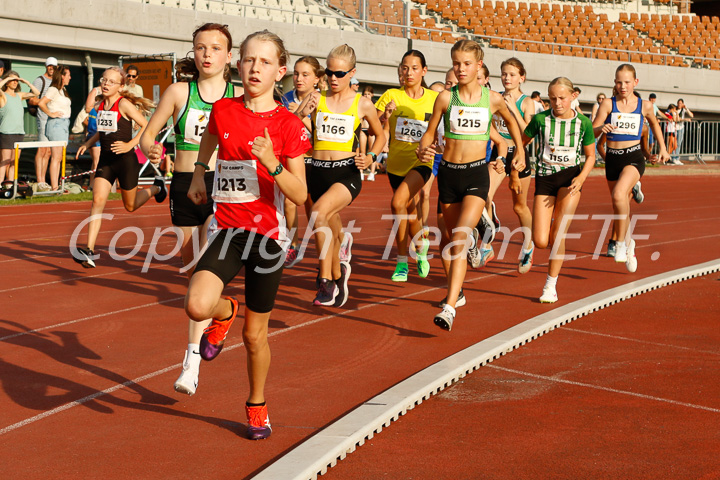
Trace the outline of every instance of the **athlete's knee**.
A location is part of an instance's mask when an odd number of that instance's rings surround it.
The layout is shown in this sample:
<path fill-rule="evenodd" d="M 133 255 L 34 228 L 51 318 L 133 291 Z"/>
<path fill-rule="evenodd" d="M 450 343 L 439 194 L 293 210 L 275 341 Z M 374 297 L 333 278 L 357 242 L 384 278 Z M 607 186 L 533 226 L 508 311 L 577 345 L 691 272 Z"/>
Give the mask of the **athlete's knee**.
<path fill-rule="evenodd" d="M 211 317 L 213 312 L 214 305 L 201 297 L 193 294 L 189 292 L 186 298 L 185 305 L 185 310 L 188 317 L 194 321 L 202 321 Z"/>
<path fill-rule="evenodd" d="M 612 199 L 613 203 L 618 204 L 626 203 L 629 199 L 629 197 L 628 193 L 623 190 L 625 189 L 618 188 L 616 187 L 612 192 Z"/>
<path fill-rule="evenodd" d="M 391 209 L 393 214 L 399 214 L 404 213 L 407 209 L 407 200 L 396 195 L 392 197 L 391 204 Z"/>
<path fill-rule="evenodd" d="M 515 202 L 513 206 L 514 213 L 517 215 L 522 215 L 529 212 L 529 208 L 526 203 Z"/>
<path fill-rule="evenodd" d="M 137 208 L 134 203 L 128 203 L 124 202 L 124 208 L 129 212 L 134 212 Z"/>
<path fill-rule="evenodd" d="M 265 328 L 261 326 L 255 327 L 249 326 L 247 323 L 243 329 L 243 340 L 247 349 L 252 352 L 264 348 L 267 343 L 267 332 Z"/>
<path fill-rule="evenodd" d="M 547 235 L 537 234 L 533 234 L 533 245 L 539 249 L 544 249 L 548 248 L 549 242 L 549 236 Z"/>

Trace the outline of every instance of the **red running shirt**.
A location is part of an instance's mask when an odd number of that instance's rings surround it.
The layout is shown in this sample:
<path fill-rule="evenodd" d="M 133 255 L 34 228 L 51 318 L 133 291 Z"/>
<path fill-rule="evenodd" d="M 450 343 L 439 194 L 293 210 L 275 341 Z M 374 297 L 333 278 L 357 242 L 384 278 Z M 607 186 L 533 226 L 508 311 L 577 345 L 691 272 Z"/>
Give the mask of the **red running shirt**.
<path fill-rule="evenodd" d="M 266 127 L 273 143 L 274 154 L 287 169 L 287 159 L 301 156 L 311 148 L 306 129 L 301 120 L 280 106 L 276 113 L 269 112 L 255 114 L 244 106 L 244 97 L 222 98 L 214 103 L 207 128 L 210 133 L 217 136 L 219 145 L 213 192 L 215 203 L 215 217 L 220 229 L 238 228 L 259 233 L 274 239 L 282 244 L 288 240 L 284 212 L 284 196 L 273 178 L 251 152 L 252 145 L 255 138 L 263 135 Z"/>

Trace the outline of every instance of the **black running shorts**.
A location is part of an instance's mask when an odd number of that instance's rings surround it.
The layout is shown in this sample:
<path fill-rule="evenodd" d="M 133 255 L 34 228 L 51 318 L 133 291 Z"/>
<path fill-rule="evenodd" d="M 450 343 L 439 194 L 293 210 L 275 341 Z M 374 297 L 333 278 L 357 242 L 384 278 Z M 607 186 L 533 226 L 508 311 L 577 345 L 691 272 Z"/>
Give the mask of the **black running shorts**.
<path fill-rule="evenodd" d="M 273 309 L 276 296 L 282 274 L 285 257 L 285 252 L 274 239 L 258 234 L 239 229 L 223 229 L 213 236 L 206 250 L 194 270 L 194 275 L 201 271 L 208 271 L 220 278 L 225 286 L 234 279 L 241 269 L 245 266 L 245 304 L 248 309 L 257 313 L 268 313 Z"/>
<path fill-rule="evenodd" d="M 443 204 L 461 203 L 464 197 L 470 195 L 479 197 L 486 201 L 488 195 L 490 182 L 487 164 L 483 159 L 467 164 L 456 164 L 447 162 L 442 159 L 438 171 L 437 182 L 439 194 L 439 202 Z"/>
<path fill-rule="evenodd" d="M 425 165 L 421 165 L 409 170 L 418 172 L 421 176 L 423 180 L 423 184 L 427 183 L 431 176 L 433 172 L 432 168 Z M 393 192 L 397 190 L 407 175 L 403 176 L 388 173 L 387 175 Z"/>
<path fill-rule="evenodd" d="M 207 172 L 204 177 L 207 193 L 207 203 L 200 205 L 194 204 L 187 196 L 193 176 L 193 172 L 180 172 L 173 175 L 169 193 L 169 201 L 172 225 L 183 227 L 191 227 L 203 225 L 207 219 L 213 214 L 213 209 L 214 203 L 211 197 L 213 186 L 214 176 L 214 172 Z"/>
<path fill-rule="evenodd" d="M 557 197 L 558 192 L 562 188 L 568 188 L 572 183 L 573 179 L 579 175 L 581 171 L 581 166 L 573 166 L 552 174 L 544 176 L 536 175 L 535 178 L 535 196 L 541 195 Z"/>
<path fill-rule="evenodd" d="M 327 192 L 333 184 L 339 183 L 345 186 L 351 194 L 351 202 L 355 200 L 361 191 L 362 183 L 361 175 L 354 161 L 354 157 L 350 157 L 345 159 L 332 161 L 313 159 L 312 168 L 312 173 L 308 181 L 308 189 L 313 202 L 317 202 L 321 196 Z"/>
<path fill-rule="evenodd" d="M 645 170 L 645 158 L 642 152 L 640 143 L 631 147 L 624 149 L 617 149 L 607 148 L 605 163 L 605 173 L 607 181 L 617 181 L 621 173 L 626 166 L 631 165 L 637 169 L 641 178 Z"/>
<path fill-rule="evenodd" d="M 140 173 L 141 167 L 134 150 L 120 155 L 114 153 L 101 150 L 101 153 L 97 169 L 95 174 L 95 178 L 104 178 L 112 185 L 117 180 L 121 189 L 127 191 L 134 189 L 138 184 L 138 178 Z"/>
<path fill-rule="evenodd" d="M 508 147 L 508 151 L 507 156 L 505 160 L 505 171 L 506 175 L 510 175 L 512 171 L 512 160 L 514 156 L 516 146 Z M 525 154 L 525 163 L 526 161 L 525 169 L 519 172 L 519 178 L 526 178 L 532 174 L 531 163 L 529 155 L 527 149 L 523 147 Z M 490 161 L 494 161 L 498 157 L 497 147 L 493 146 L 491 157 Z"/>

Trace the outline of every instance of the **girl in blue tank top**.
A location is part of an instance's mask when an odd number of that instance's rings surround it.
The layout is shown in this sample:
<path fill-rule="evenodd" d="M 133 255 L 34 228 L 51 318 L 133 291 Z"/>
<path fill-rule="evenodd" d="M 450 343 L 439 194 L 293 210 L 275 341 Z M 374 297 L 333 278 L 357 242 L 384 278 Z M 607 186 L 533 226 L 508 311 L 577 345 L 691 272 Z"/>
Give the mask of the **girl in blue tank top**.
<path fill-rule="evenodd" d="M 629 272 L 635 272 L 637 268 L 637 260 L 635 254 L 635 242 L 629 229 L 630 223 L 630 198 L 633 197 L 639 204 L 643 198 L 640 181 L 645 169 L 645 159 L 641 147 L 641 138 L 645 119 L 657 138 L 660 150 L 658 155 L 650 160 L 664 163 L 670 159 L 651 102 L 644 102 L 635 94 L 634 88 L 639 84 L 634 67 L 629 64 L 622 64 L 617 69 L 615 75 L 615 96 L 602 102 L 593 123 L 595 137 L 606 134 L 607 146 L 605 161 L 606 177 L 611 194 L 614 214 L 619 216 L 614 225 L 613 237 L 618 238 L 615 245 L 611 239 L 608 250 L 616 249 L 614 255 L 616 263 L 624 263 Z"/>

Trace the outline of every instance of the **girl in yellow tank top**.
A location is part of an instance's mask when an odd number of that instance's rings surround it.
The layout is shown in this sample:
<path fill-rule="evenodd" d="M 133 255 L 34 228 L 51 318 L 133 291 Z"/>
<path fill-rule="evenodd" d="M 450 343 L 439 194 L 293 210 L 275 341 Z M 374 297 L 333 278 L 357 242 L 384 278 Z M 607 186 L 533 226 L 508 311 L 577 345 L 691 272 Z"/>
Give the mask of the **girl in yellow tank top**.
<path fill-rule="evenodd" d="M 415 152 L 431 117 L 437 93 L 424 87 L 424 78 L 427 72 L 427 65 L 423 54 L 416 50 L 410 50 L 403 56 L 400 67 L 404 85 L 402 89 L 391 89 L 385 92 L 375 105 L 379 114 L 385 117 L 385 132 L 390 137 L 387 171 L 393 193 L 391 204 L 391 210 L 396 219 L 403 219 L 396 222 L 397 265 L 390 279 L 397 282 L 406 282 L 408 277 L 408 232 L 415 241 L 417 269 L 418 274 L 422 279 L 428 276 L 430 267 L 427 257 L 429 242 L 423 227 L 420 195 L 425 184 L 432 181 L 432 160 L 428 161 L 419 160 Z M 404 220 L 408 215 L 412 219 Z"/>
<path fill-rule="evenodd" d="M 370 100 L 355 93 L 350 87 L 351 78 L 355 75 L 355 51 L 347 45 L 342 45 L 332 50 L 328 55 L 326 73 L 328 84 L 328 90 L 308 96 L 296 113 L 313 132 L 313 159 L 312 172 L 308 180 L 308 188 L 313 204 L 308 227 L 314 231 L 320 266 L 318 280 L 318 291 L 313 304 L 319 306 L 330 306 L 341 307 L 348 299 L 348 281 L 351 271 L 349 256 L 347 262 L 340 262 L 339 251 L 343 236 L 342 225 L 339 213 L 356 198 L 360 191 L 362 182 L 360 172 L 371 164 L 382 150 L 386 140 L 374 107 Z M 363 119 L 367 120 L 375 140 L 367 155 L 360 155 L 359 133 Z"/>

